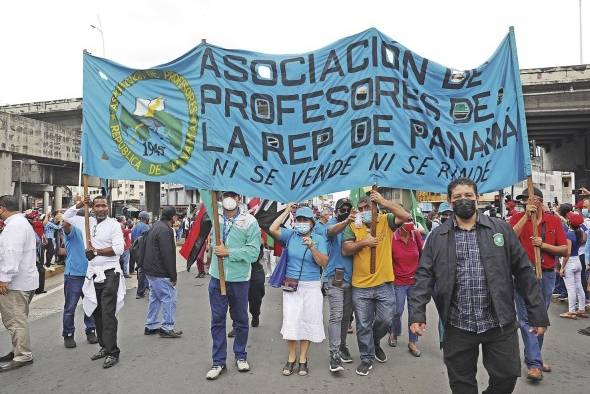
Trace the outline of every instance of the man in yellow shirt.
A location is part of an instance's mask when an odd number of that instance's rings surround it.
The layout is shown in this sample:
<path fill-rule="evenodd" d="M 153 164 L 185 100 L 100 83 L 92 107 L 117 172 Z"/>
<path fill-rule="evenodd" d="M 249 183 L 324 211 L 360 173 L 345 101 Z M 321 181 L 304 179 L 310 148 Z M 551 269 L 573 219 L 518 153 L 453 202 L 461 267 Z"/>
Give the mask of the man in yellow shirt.
<path fill-rule="evenodd" d="M 357 337 L 361 361 L 355 372 L 362 376 L 368 375 L 373 366 L 373 358 L 382 363 L 387 362 L 387 357 L 379 343 L 389 330 L 396 305 L 393 284 L 394 277 L 391 246 L 393 232 L 397 226 L 407 221 L 411 217 L 399 204 L 386 200 L 378 191 L 372 191 L 370 197 L 365 197 L 359 200 L 358 209 L 362 224 L 352 223 L 345 229 L 343 236 L 342 255 L 353 256 L 352 295 L 356 317 Z M 388 209 L 391 213 L 379 215 L 377 219 L 376 237 L 371 237 L 370 228 L 372 220 L 371 202 L 375 202 L 384 208 Z M 375 248 L 376 262 L 375 272 L 371 274 L 370 267 L 371 248 Z"/>

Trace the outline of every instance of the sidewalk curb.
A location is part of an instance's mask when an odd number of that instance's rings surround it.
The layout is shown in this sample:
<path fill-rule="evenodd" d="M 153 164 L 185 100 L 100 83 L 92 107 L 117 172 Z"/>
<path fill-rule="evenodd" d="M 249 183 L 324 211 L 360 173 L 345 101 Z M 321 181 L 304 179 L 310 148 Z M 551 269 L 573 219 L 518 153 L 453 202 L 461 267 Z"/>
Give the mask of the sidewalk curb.
<path fill-rule="evenodd" d="M 58 265 L 56 266 L 55 266 L 54 270 L 45 270 L 45 277 L 46 279 L 63 273 L 64 271 L 64 265 Z"/>

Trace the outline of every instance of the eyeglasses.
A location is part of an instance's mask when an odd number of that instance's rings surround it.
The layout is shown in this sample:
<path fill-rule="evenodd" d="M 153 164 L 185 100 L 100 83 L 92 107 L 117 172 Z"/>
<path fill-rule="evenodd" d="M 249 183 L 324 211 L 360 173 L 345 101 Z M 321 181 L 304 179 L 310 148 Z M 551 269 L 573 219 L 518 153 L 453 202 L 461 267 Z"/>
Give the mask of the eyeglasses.
<path fill-rule="evenodd" d="M 341 208 L 337 211 L 341 214 L 346 214 L 351 212 L 351 209 L 349 208 Z"/>

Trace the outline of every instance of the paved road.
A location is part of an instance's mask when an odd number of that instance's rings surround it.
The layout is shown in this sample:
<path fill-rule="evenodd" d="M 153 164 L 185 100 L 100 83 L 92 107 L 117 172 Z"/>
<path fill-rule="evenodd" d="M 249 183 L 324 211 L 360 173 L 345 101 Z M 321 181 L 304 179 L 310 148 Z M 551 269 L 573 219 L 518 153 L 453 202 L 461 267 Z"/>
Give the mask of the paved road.
<path fill-rule="evenodd" d="M 89 356 L 97 350 L 97 346 L 85 344 L 80 307 L 77 313 L 77 349 L 65 349 L 61 336 L 61 308 L 63 301 L 60 277 L 52 278 L 48 285 L 49 293 L 33 301 L 31 331 L 35 361 L 32 366 L 0 375 L 0 393 L 166 393 L 288 393 L 292 392 L 317 393 L 449 393 L 445 369 L 437 343 L 437 335 L 431 327 L 420 346 L 423 354 L 421 358 L 413 358 L 406 350 L 406 335 L 400 341 L 400 347 L 394 349 L 383 346 L 390 360 L 385 364 L 377 364 L 368 377 L 359 377 L 353 372 L 359 357 L 354 335 L 349 336 L 350 347 L 356 363 L 346 365 L 346 370 L 339 376 L 332 376 L 327 368 L 328 359 L 327 344 L 312 345 L 310 352 L 310 375 L 306 377 L 293 376 L 283 377 L 280 371 L 286 359 L 286 346 L 279 335 L 281 320 L 281 291 L 269 287 L 264 301 L 260 327 L 251 329 L 248 350 L 252 370 L 248 373 L 239 374 L 233 365 L 228 365 L 228 372 L 217 381 L 206 381 L 204 376 L 210 365 L 210 353 L 209 314 L 207 292 L 208 279 L 194 279 L 194 273 L 179 272 L 177 326 L 185 332 L 183 339 L 163 339 L 142 334 L 147 301 L 134 299 L 135 279 L 128 281 L 126 304 L 119 317 L 119 345 L 122 351 L 119 365 L 109 370 L 102 370 L 100 361 L 90 361 Z M 564 304 L 553 304 L 550 310 L 553 325 L 547 337 L 545 354 L 548 362 L 553 364 L 555 372 L 548 374 L 542 383 L 534 386 L 521 379 L 517 386 L 516 393 L 587 393 L 590 380 L 590 338 L 578 335 L 576 330 L 590 324 L 588 320 L 571 321 L 557 318 L 558 313 L 566 308 Z M 4 354 L 10 349 L 10 341 L 6 331 L 0 328 L 0 353 Z M 485 388 L 486 374 L 480 364 L 478 376 L 481 389 Z M 435 322 L 435 309 L 429 304 L 429 320 Z"/>

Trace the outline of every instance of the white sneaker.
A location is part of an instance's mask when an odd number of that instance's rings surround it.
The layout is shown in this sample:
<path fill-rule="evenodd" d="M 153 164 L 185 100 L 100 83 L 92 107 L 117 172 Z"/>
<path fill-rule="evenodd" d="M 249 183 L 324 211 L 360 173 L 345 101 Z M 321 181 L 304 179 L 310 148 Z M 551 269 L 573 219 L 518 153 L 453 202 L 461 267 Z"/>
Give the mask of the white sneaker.
<path fill-rule="evenodd" d="M 207 372 L 206 377 L 207 380 L 214 380 L 218 378 L 226 369 L 226 365 L 222 366 L 215 365 Z"/>
<path fill-rule="evenodd" d="M 236 360 L 236 362 L 237 368 L 239 372 L 246 372 L 250 370 L 250 367 L 248 361 L 244 359 L 242 360 L 238 359 L 240 360 Z"/>

